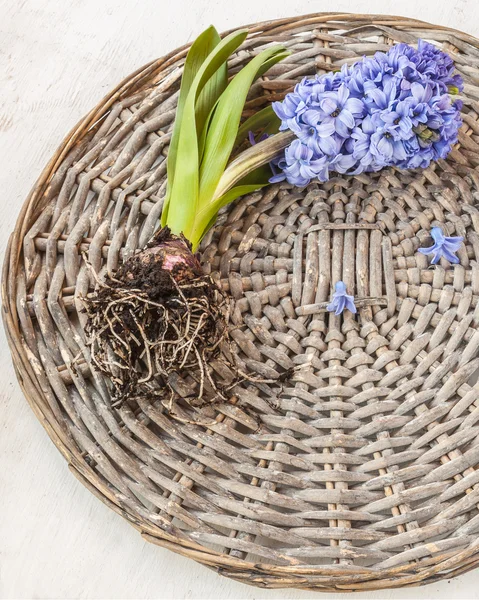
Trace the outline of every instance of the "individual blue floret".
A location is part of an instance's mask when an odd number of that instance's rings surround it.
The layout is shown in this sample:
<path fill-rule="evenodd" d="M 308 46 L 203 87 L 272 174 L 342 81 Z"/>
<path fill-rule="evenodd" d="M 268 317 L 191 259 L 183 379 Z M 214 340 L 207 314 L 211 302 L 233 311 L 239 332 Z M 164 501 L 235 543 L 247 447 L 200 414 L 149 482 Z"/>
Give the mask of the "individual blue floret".
<path fill-rule="evenodd" d="M 329 312 L 333 312 L 337 315 L 339 315 L 346 309 L 355 314 L 357 311 L 354 300 L 354 296 L 346 294 L 346 284 L 342 281 L 338 281 L 335 285 L 335 291 L 333 294 L 330 304 L 328 304 L 327 309 Z"/>
<path fill-rule="evenodd" d="M 451 263 L 455 264 L 459 263 L 459 259 L 455 254 L 459 249 L 463 242 L 463 237 L 446 237 L 439 227 L 433 227 L 431 230 L 431 235 L 435 243 L 431 246 L 427 248 L 419 248 L 418 251 L 426 256 L 432 254 L 434 255 L 430 264 L 437 264 L 440 260 L 443 257 Z"/>

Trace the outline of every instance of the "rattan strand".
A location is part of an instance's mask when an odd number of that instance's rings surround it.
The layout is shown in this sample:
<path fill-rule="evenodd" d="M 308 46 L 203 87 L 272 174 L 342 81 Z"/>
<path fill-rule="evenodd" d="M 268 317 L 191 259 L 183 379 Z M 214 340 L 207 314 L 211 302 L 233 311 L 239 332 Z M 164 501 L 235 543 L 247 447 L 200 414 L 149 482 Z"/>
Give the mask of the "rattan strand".
<path fill-rule="evenodd" d="M 105 381 L 90 369 L 79 298 L 94 287 L 82 253 L 103 275 L 148 241 L 158 223 L 166 181 L 165 161 L 186 46 L 144 67 L 126 79 L 76 126 L 47 166 L 24 205 L 8 247 L 3 277 L 4 319 L 18 379 L 31 406 L 75 474 L 100 499 L 132 523 L 146 539 L 216 569 L 221 574 L 258 586 L 314 588 L 325 591 L 351 591 L 423 584 L 473 569 L 479 559 L 479 387 L 473 376 L 479 365 L 479 207 L 479 42 L 466 34 L 408 19 L 383 16 L 319 14 L 258 24 L 230 64 L 233 72 L 269 43 L 282 41 L 294 52 L 253 86 L 247 106 L 247 115 L 284 95 L 301 77 L 331 70 L 400 41 L 414 44 L 419 36 L 438 44 L 453 57 L 466 82 L 460 143 L 447 159 L 423 171 L 401 172 L 391 169 L 375 174 L 336 178 L 300 191 L 282 183 L 241 199 L 223 213 L 203 245 L 204 269 L 216 276 L 233 300 L 231 336 L 244 367 L 271 378 L 296 368 L 278 395 L 276 386 L 236 387 L 231 403 L 197 411 L 178 406 L 183 423 L 168 417 L 160 406 L 145 401 L 113 410 Z M 451 235 L 465 236 L 459 265 L 430 267 L 417 248 L 428 243 L 430 227 L 440 224 Z M 341 278 L 362 302 L 358 316 L 336 317 L 324 310 L 334 282 Z"/>

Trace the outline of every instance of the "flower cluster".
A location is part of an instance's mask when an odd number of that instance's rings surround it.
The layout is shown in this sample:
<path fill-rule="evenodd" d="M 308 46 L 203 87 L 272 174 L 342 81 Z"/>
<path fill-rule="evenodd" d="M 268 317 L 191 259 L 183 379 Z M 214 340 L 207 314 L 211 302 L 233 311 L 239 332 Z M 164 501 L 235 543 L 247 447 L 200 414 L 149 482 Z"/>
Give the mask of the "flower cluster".
<path fill-rule="evenodd" d="M 356 174 L 367 171 L 376 171 L 391 165 L 401 168 L 427 167 L 432 160 L 445 158 L 457 140 L 462 102 L 452 97 L 464 88 L 460 75 L 454 73 L 454 64 L 451 58 L 431 44 L 420 40 L 417 49 L 405 44 L 397 44 L 386 53 L 378 52 L 372 57 L 366 57 L 352 66 L 344 64 L 340 71 L 302 80 L 283 101 L 273 103 L 273 109 L 281 121 L 281 130 L 291 129 L 297 137 L 285 151 L 278 165 L 282 172 L 273 176 L 271 182 L 286 180 L 291 184 L 304 187 L 313 179 L 328 180 L 330 171 L 347 174 Z"/>

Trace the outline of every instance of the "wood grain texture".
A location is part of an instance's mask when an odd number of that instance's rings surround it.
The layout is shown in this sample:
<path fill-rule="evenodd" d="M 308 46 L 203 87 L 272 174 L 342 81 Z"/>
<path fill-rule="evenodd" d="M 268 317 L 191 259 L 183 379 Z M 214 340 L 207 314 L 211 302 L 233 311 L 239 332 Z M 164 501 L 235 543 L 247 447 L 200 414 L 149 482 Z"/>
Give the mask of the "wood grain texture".
<path fill-rule="evenodd" d="M 263 19 L 328 9 L 319 2 L 242 2 L 241 6 L 225 8 L 221 2 L 178 2 L 173 6 L 161 6 L 156 2 L 143 2 L 133 6 L 126 0 L 111 2 L 39 2 L 0 3 L 0 86 L 3 101 L 0 110 L 0 180 L 4 206 L 0 228 L 0 240 L 2 251 L 21 205 L 35 178 L 64 135 L 78 119 L 127 73 L 189 40 L 212 20 L 221 29 Z M 192 562 L 145 543 L 120 519 L 104 507 L 75 480 L 31 413 L 16 383 L 6 342 L 1 338 L 2 386 L 0 451 L 1 457 L 0 500 L 3 509 L 0 527 L 0 593 L 3 598 L 82 598 L 204 598 L 312 597 L 313 593 L 290 591 L 269 592 L 250 589 L 218 577 Z M 477 10 L 471 2 L 456 3 L 454 7 L 443 2 L 407 3 L 401 5 L 401 13 L 465 30 L 478 36 Z M 372 598 L 405 598 L 478 597 L 473 584 L 478 575 L 473 573 L 449 584 L 445 583 L 422 589 L 368 594 Z M 338 2 L 334 10 L 397 13 L 399 8 L 390 2 Z"/>

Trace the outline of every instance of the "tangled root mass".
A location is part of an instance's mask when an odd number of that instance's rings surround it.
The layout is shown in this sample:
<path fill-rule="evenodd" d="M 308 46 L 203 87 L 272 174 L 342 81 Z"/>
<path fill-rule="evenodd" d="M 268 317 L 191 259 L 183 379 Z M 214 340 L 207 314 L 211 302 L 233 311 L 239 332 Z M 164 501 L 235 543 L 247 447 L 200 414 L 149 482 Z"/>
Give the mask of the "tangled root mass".
<path fill-rule="evenodd" d="M 87 317 L 86 333 L 89 340 L 93 366 L 107 376 L 112 383 L 114 404 L 139 397 L 168 397 L 171 403 L 178 394 L 177 380 L 187 377 L 194 382 L 185 398 L 189 403 L 198 406 L 224 399 L 222 387 L 212 376 L 210 362 L 221 354 L 222 361 L 227 360 L 220 347 L 227 337 L 228 301 L 210 277 L 203 275 L 198 259 L 192 254 L 187 240 L 171 235 L 166 227 L 159 232 L 146 249 L 134 255 L 112 276 L 98 283 L 97 290 L 83 300 Z"/>

